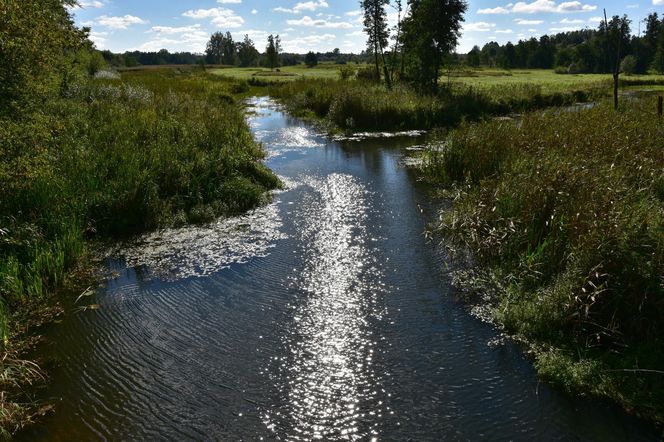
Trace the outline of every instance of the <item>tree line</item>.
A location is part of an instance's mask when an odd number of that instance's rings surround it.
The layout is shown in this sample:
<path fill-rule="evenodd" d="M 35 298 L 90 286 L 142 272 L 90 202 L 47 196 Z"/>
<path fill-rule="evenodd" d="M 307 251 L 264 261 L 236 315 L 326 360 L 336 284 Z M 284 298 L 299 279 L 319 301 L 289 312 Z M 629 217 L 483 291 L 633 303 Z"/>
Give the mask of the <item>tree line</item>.
<path fill-rule="evenodd" d="M 645 31 L 639 35 L 633 35 L 631 29 L 632 21 L 626 16 L 614 16 L 609 20 L 600 22 L 598 29 L 586 29 L 543 36 L 520 41 L 516 44 L 509 42 L 505 46 L 491 41 L 482 47 L 476 46 L 464 57 L 466 64 L 473 67 L 483 65 L 492 67 L 529 69 L 530 68 L 555 69 L 560 73 L 613 73 L 617 48 L 620 48 L 620 70 L 626 73 L 644 74 L 651 70 L 657 72 L 664 73 L 664 18 L 653 12 L 644 21 Z"/>

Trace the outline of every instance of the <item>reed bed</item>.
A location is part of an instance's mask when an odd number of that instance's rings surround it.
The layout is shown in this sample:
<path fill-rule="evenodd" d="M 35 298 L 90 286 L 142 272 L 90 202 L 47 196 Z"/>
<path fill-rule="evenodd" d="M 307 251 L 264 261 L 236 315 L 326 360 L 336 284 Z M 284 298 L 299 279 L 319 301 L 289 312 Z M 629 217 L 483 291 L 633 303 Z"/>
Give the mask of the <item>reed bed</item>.
<path fill-rule="evenodd" d="M 616 113 L 607 102 L 585 111 L 553 110 L 525 115 L 521 121 L 488 121 L 477 124 L 464 124 L 434 145 L 426 155 L 425 173 L 434 182 L 454 190 L 453 210 L 443 214 L 437 230 L 457 244 L 471 251 L 479 264 L 491 270 L 503 287 L 494 303 L 494 318 L 509 331 L 531 343 L 536 355 L 536 365 L 541 375 L 572 391 L 589 392 L 611 398 L 642 415 L 664 423 L 664 149 L 664 122 L 656 113 L 653 99 L 628 99 Z"/>

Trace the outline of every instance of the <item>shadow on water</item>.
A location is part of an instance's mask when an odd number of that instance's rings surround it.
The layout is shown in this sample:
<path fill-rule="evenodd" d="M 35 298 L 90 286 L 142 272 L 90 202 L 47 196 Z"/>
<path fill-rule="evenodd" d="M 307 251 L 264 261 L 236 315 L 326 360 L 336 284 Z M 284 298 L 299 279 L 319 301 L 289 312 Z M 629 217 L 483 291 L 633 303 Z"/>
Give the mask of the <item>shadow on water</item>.
<path fill-rule="evenodd" d="M 405 148 L 422 140 L 402 138 L 332 141 L 279 111 L 268 99 L 254 99 L 250 127 L 269 152 L 269 164 L 289 186 L 274 196 L 274 203 L 247 216 L 200 227 L 171 230 L 148 235 L 112 253 L 107 265 L 118 274 L 90 300 L 100 308 L 75 313 L 72 305 L 62 323 L 50 327 L 44 357 L 51 362 L 52 383 L 41 396 L 54 402 L 58 411 L 18 438 L 25 440 L 310 440 L 316 438 L 324 440 L 645 440 L 656 439 L 653 430 L 610 405 L 590 400 L 571 398 L 537 382 L 533 369 L 518 347 L 508 342 L 492 346 L 499 332 L 474 317 L 456 300 L 448 279 L 441 271 L 446 259 L 423 236 L 425 225 L 437 215 L 425 188 L 401 163 Z"/>

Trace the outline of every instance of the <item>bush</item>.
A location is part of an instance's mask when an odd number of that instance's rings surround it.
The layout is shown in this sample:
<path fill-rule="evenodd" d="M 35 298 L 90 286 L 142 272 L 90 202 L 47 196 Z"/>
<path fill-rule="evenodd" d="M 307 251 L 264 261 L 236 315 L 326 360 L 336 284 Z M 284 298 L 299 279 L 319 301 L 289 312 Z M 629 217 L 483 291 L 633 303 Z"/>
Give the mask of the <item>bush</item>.
<path fill-rule="evenodd" d="M 620 67 L 620 71 L 626 75 L 632 75 L 636 72 L 637 62 L 636 58 L 632 55 L 627 55 L 621 62 Z"/>
<path fill-rule="evenodd" d="M 349 65 L 343 65 L 343 66 L 339 68 L 340 80 L 344 81 L 356 78 L 356 70 L 353 66 Z"/>

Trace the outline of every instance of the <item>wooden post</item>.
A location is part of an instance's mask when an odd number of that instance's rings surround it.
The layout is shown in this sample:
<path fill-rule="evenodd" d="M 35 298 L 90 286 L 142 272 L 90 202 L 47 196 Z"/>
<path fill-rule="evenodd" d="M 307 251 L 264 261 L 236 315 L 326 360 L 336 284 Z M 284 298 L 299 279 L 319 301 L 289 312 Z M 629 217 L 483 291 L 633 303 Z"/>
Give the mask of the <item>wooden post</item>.
<path fill-rule="evenodd" d="M 660 96 L 658 96 L 658 102 L 657 106 L 658 116 L 661 117 L 662 117 L 664 108 L 664 97 Z"/>

